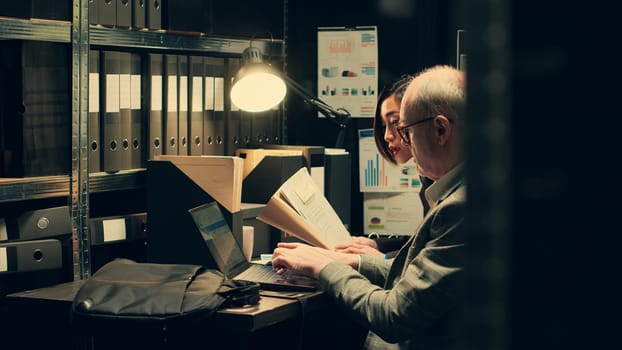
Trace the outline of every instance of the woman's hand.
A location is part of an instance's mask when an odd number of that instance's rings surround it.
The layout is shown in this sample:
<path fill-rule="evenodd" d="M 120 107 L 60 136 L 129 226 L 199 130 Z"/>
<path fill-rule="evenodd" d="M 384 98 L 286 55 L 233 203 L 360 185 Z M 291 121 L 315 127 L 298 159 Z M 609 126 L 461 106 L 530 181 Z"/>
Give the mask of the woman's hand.
<path fill-rule="evenodd" d="M 382 252 L 378 251 L 376 242 L 372 239 L 366 237 L 360 236 L 353 236 L 351 242 L 335 246 L 337 252 L 353 254 L 366 254 L 370 255 L 385 256 Z"/>

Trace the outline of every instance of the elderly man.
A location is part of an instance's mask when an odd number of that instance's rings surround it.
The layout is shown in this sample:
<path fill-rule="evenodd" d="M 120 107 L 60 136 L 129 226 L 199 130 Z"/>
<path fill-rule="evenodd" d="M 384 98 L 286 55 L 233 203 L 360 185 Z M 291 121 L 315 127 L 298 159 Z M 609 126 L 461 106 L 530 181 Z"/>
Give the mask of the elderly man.
<path fill-rule="evenodd" d="M 463 278 L 465 239 L 464 219 L 466 200 L 466 187 L 463 170 L 462 136 L 463 132 L 466 83 L 464 73 L 450 66 L 436 66 L 420 72 L 409 85 L 401 103 L 401 112 L 398 130 L 404 146 L 410 147 L 414 161 L 420 174 L 435 181 L 424 193 L 431 208 L 410 239 L 390 261 L 376 256 L 341 253 L 297 243 L 279 243 L 273 254 L 273 264 L 281 273 L 287 269 L 319 279 L 324 290 L 357 322 L 369 331 L 364 347 L 368 349 L 454 349 L 460 347 L 460 326 L 463 301 Z"/>

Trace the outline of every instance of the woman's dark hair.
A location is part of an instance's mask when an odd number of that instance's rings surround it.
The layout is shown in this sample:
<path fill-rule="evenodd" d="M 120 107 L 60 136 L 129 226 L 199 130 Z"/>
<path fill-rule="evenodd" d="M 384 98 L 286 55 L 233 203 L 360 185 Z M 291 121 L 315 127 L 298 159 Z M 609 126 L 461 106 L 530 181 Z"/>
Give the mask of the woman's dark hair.
<path fill-rule="evenodd" d="M 380 93 L 377 102 L 373 124 L 373 132 L 376 145 L 379 152 L 383 158 L 394 164 L 398 164 L 390 151 L 387 143 L 384 139 L 384 135 L 385 127 L 383 123 L 381 112 L 381 106 L 384 101 L 391 96 L 394 95 L 401 101 L 405 91 L 414 76 L 408 75 L 404 75 L 384 87 Z"/>

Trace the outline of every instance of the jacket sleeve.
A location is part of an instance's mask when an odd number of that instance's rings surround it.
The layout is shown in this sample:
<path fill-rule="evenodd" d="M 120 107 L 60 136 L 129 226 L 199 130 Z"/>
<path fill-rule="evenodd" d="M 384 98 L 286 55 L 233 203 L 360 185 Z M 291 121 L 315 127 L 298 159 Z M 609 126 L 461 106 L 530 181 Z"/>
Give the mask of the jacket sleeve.
<path fill-rule="evenodd" d="M 320 280 L 326 292 L 342 303 L 355 319 L 388 342 L 400 342 L 412 338 L 432 325 L 457 305 L 462 288 L 464 239 L 463 210 L 464 202 L 443 205 L 423 225 L 410 245 L 405 259 L 407 263 L 396 276 L 396 281 L 388 281 L 387 290 L 377 284 L 381 275 L 387 276 L 380 264 L 362 256 L 360 273 L 348 266 L 335 262 L 328 265 L 321 271 Z"/>

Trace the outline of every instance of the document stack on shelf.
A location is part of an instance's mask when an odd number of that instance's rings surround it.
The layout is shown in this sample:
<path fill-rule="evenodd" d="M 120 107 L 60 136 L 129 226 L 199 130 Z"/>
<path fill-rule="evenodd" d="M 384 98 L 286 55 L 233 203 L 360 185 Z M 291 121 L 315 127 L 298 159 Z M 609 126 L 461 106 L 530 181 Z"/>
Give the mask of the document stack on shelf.
<path fill-rule="evenodd" d="M 189 177 L 200 187 L 230 212 L 234 213 L 241 210 L 242 182 L 244 159 L 234 156 L 208 156 L 206 155 L 198 156 L 159 155 L 155 160 L 168 160 L 181 170 Z"/>
<path fill-rule="evenodd" d="M 335 245 L 350 242 L 351 236 L 335 211 L 308 172 L 307 168 L 303 167 L 288 179 L 274 194 L 260 213 L 257 219 L 281 230 L 312 245 L 328 249 L 333 249 Z"/>

